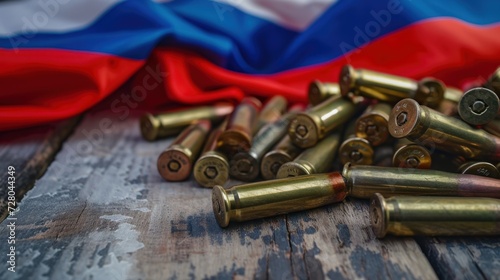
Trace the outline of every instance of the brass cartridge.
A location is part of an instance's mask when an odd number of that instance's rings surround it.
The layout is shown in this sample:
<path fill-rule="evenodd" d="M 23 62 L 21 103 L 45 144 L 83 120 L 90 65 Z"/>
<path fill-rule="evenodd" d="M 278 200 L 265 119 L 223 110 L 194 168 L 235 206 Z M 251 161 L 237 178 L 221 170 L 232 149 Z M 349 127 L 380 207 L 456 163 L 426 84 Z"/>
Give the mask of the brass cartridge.
<path fill-rule="evenodd" d="M 229 177 L 229 166 L 227 158 L 217 150 L 217 142 L 220 135 L 225 129 L 227 122 L 224 122 L 212 131 L 199 158 L 196 162 L 193 169 L 195 181 L 203 187 L 212 187 L 216 185 L 224 185 Z"/>
<path fill-rule="evenodd" d="M 486 88 L 478 87 L 466 91 L 460 100 L 458 107 L 458 111 L 461 118 L 466 122 L 472 125 L 483 125 L 488 123 L 497 117 L 500 113 L 500 100 L 496 93 Z"/>
<path fill-rule="evenodd" d="M 498 95 L 500 95 L 500 67 L 499 67 L 492 73 L 485 85 L 485 86 L 493 91 Z"/>
<path fill-rule="evenodd" d="M 446 87 L 446 88 L 443 99 L 439 105 L 436 110 L 445 115 L 449 116 L 453 116 L 457 114 L 458 112 L 458 104 L 464 92 L 457 88 L 451 87 Z"/>
<path fill-rule="evenodd" d="M 370 143 L 367 139 L 356 137 L 355 130 L 356 130 L 355 121 L 348 124 L 345 134 L 344 140 L 340 146 L 339 151 L 340 160 L 343 165 L 349 162 L 353 164 L 371 165 L 373 162 L 374 150 Z"/>
<path fill-rule="evenodd" d="M 407 139 L 403 138 L 404 139 L 399 139 L 396 143 L 396 148 L 394 153 L 392 162 L 394 167 L 412 168 L 427 169 L 431 168 L 432 160 L 430 153 L 426 147 L 417 144 Z"/>
<path fill-rule="evenodd" d="M 176 135 L 191 124 L 196 121 L 203 119 L 208 119 L 215 123 L 221 121 L 234 110 L 232 104 L 216 104 L 213 106 L 206 106 L 188 109 L 153 115 L 148 113 L 142 116 L 140 120 L 140 127 L 143 138 L 147 140 L 152 141 L 170 136 Z"/>
<path fill-rule="evenodd" d="M 242 181 L 253 181 L 258 177 L 260 169 L 261 160 L 264 155 L 268 151 L 287 133 L 287 129 L 291 119 L 299 112 L 303 110 L 303 106 L 295 106 L 290 109 L 290 111 L 277 121 L 266 125 L 260 130 L 253 140 L 252 146 L 248 152 L 240 152 L 233 156 L 230 162 L 230 175 L 235 178 Z"/>
<path fill-rule="evenodd" d="M 372 146 L 378 146 L 386 142 L 390 137 L 388 130 L 388 124 L 389 116 L 391 112 L 392 106 L 385 103 L 378 103 L 369 106 L 361 116 L 357 119 L 356 124 L 356 136 L 362 138 L 367 139 Z"/>
<path fill-rule="evenodd" d="M 341 93 L 344 97 L 351 93 L 393 104 L 405 98 L 412 98 L 423 104 L 433 108 L 436 108 L 442 100 L 445 92 L 445 87 L 443 83 L 436 79 L 430 78 L 426 78 L 419 81 L 403 77 L 362 69 L 355 69 L 349 65 L 345 65 L 341 71 L 339 81 Z"/>
<path fill-rule="evenodd" d="M 283 164 L 279 169 L 275 178 L 283 178 L 328 172 L 333 167 L 333 163 L 340 141 L 340 133 L 336 132 L 329 135 L 321 141 L 315 146 L 305 150 L 291 162 Z"/>
<path fill-rule="evenodd" d="M 483 129 L 490 133 L 491 134 L 497 137 L 500 137 L 500 119 L 496 119 L 483 126 Z"/>
<path fill-rule="evenodd" d="M 493 136 L 481 129 L 476 129 L 471 127 L 461 120 L 447 116 L 425 106 L 420 106 L 415 100 L 409 99 L 404 99 L 396 104 L 391 113 L 389 121 L 389 131 L 394 138 L 404 138 L 421 143 L 429 143 L 442 150 L 471 159 L 482 158 L 494 160 L 500 160 L 500 138 Z"/>
<path fill-rule="evenodd" d="M 260 129 L 266 125 L 274 122 L 278 120 L 287 109 L 287 99 L 282 96 L 274 96 L 266 102 L 259 115 L 257 125 L 253 129 L 253 134 L 257 133 Z"/>
<path fill-rule="evenodd" d="M 500 179 L 500 173 L 496 166 L 490 163 L 486 162 L 478 162 L 470 161 L 472 162 L 467 162 L 460 166 L 458 170 L 459 173 L 464 174 L 470 174 L 479 176 L 483 176 L 498 179 Z"/>
<path fill-rule="evenodd" d="M 239 222 L 310 209 L 333 203 L 342 201 L 346 196 L 346 190 L 344 182 L 339 173 L 331 173 L 329 174 L 319 174 L 251 183 L 232 187 L 226 190 L 219 186 L 215 186 L 212 191 L 212 202 L 214 215 L 220 227 L 227 227 L 230 222 L 235 221 Z"/>
<path fill-rule="evenodd" d="M 266 153 L 262 159 L 261 166 L 261 172 L 263 179 L 268 180 L 275 179 L 278 171 L 281 166 L 286 163 L 294 160 L 303 150 L 292 143 L 289 136 L 285 134 L 285 136 L 270 152 Z"/>
<path fill-rule="evenodd" d="M 382 238 L 387 234 L 403 236 L 425 235 L 428 236 L 453 236 L 500 235 L 500 200 L 489 198 L 468 198 L 446 197 L 423 197 L 397 196 L 389 198 L 384 198 L 381 194 L 376 194 L 371 198 L 370 209 L 370 218 L 372 228 L 377 238 Z"/>
<path fill-rule="evenodd" d="M 309 84 L 308 91 L 308 96 L 309 102 L 313 107 L 333 96 L 340 96 L 340 86 L 336 83 L 323 83 L 318 80 L 314 80 Z"/>
<path fill-rule="evenodd" d="M 288 132 L 294 144 L 302 148 L 308 148 L 313 146 L 331 132 L 352 118 L 355 114 L 357 110 L 357 106 L 350 101 L 339 96 L 335 97 L 332 97 L 321 103 L 311 108 L 304 113 L 300 113 L 291 121 Z"/>
<path fill-rule="evenodd" d="M 157 161 L 157 167 L 160 174 L 166 181 L 181 181 L 187 179 L 191 173 L 192 167 L 203 146 L 205 139 L 211 128 L 211 123 L 207 120 L 202 120 L 194 123 L 183 131 L 166 150 L 161 153 Z"/>
<path fill-rule="evenodd" d="M 228 122 L 226 129 L 219 137 L 218 142 L 219 148 L 226 156 L 231 157 L 238 152 L 245 151 L 249 151 L 252 142 L 254 126 L 256 126 L 258 114 L 263 104 L 258 99 L 251 97 L 245 97 L 235 109 Z"/>
<path fill-rule="evenodd" d="M 458 174 L 426 169 L 415 169 L 405 168 L 352 165 L 346 163 L 342 173 L 349 191 L 349 196 L 368 199 L 375 193 L 379 193 L 386 197 L 397 195 L 410 195 L 419 196 L 423 195 L 440 196 L 462 196 L 485 197 L 500 198 L 500 181 L 496 179 L 466 174 Z"/>

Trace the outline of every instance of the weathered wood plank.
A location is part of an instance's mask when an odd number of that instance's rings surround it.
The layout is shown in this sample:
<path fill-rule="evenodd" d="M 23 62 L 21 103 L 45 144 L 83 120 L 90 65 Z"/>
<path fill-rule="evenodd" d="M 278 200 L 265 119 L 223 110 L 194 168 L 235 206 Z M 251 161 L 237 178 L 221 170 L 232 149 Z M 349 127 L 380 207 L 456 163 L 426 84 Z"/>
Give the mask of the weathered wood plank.
<path fill-rule="evenodd" d="M 4 219 L 7 214 L 7 205 L 8 189 L 6 188 L 8 175 L 7 170 L 8 166 L 14 166 L 16 174 L 15 191 L 18 202 L 25 193 L 32 188 L 36 180 L 42 176 L 65 140 L 79 121 L 80 117 L 76 117 L 51 125 L 47 125 L 1 133 L 0 142 L 0 187 L 0 221 Z"/>
<path fill-rule="evenodd" d="M 416 240 L 425 254 L 435 270 L 440 279 L 500 279 L 500 237 L 494 237 L 446 238 L 435 238 L 421 237 Z"/>
<path fill-rule="evenodd" d="M 310 211 L 232 225 L 226 229 L 219 228 L 213 216 L 210 196 L 211 190 L 198 187 L 191 181 L 179 183 L 167 183 L 159 176 L 156 167 L 156 158 L 171 140 L 148 143 L 140 138 L 135 115 L 121 122 L 109 112 L 90 113 L 72 135 L 45 174 L 23 200 L 17 214 L 16 229 L 17 273 L 0 270 L 0 278 L 111 279 L 164 279 L 205 278 L 209 279 L 248 278 L 288 279 L 292 278 L 407 278 L 436 279 L 432 268 L 414 240 L 410 238 L 390 238 L 378 241 L 368 227 L 368 202 L 353 200 Z M 8 246 L 5 242 L 0 242 L 0 261 L 4 262 Z M 0 226 L 0 240 L 4 240 L 9 233 L 5 221 Z"/>

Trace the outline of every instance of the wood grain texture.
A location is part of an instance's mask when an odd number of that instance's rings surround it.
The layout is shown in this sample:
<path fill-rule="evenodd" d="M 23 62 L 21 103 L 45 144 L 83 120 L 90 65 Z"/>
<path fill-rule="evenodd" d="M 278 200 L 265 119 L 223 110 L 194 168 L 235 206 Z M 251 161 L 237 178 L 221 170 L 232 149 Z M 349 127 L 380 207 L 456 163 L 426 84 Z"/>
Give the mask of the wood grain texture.
<path fill-rule="evenodd" d="M 211 205 L 210 190 L 196 186 L 193 180 L 179 183 L 167 183 L 157 174 L 156 161 L 158 155 L 172 139 L 151 143 L 141 140 L 136 115 L 120 122 L 111 112 L 89 113 L 64 146 L 45 174 L 23 200 L 17 215 L 17 244 L 18 265 L 16 274 L 0 270 L 0 278 L 25 279 L 172 279 L 198 278 L 206 279 L 255 278 L 287 279 L 322 278 L 437 279 L 432 267 L 414 239 L 389 237 L 382 240 L 376 239 L 369 227 L 368 201 L 351 200 L 314 210 L 230 225 L 227 229 L 219 228 L 213 216 Z M 0 226 L 0 240 L 5 240 L 8 233 L 5 220 Z M 0 242 L 0 261 L 5 262 L 6 242 Z M 450 266 L 460 265 L 447 258 Z"/>
<path fill-rule="evenodd" d="M 22 198 L 24 194 L 32 188 L 36 180 L 42 176 L 65 140 L 69 135 L 78 122 L 80 118 L 76 117 L 50 125 L 41 126 L 6 132 L 1 132 L 0 143 L 0 187 L 0 222 L 4 219 L 7 214 L 7 177 L 9 177 L 7 170 L 8 166 L 14 166 L 16 180 L 15 184 L 16 190 L 16 197 L 18 201 Z"/>

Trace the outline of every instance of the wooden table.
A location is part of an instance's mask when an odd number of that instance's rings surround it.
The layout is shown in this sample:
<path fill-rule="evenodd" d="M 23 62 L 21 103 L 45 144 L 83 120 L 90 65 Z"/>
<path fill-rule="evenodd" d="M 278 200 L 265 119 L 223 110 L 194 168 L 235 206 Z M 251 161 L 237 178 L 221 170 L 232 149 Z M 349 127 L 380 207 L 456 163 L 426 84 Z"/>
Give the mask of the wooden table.
<path fill-rule="evenodd" d="M 376 239 L 369 226 L 368 201 L 348 199 L 344 202 L 314 210 L 232 225 L 225 229 L 219 228 L 213 216 L 209 189 L 198 187 L 193 180 L 179 183 L 167 183 L 159 175 L 156 168 L 157 155 L 170 143 L 171 139 L 150 143 L 143 140 L 139 132 L 137 114 L 114 113 L 110 106 L 102 106 L 83 116 L 83 120 L 74 119 L 50 126 L 0 134 L 0 184 L 7 186 L 7 166 L 14 166 L 16 170 L 16 191 L 19 198 L 34 185 L 24 197 L 13 217 L 17 218 L 15 231 L 16 273 L 7 270 L 9 224 L 12 220 L 4 220 L 0 226 L 0 279 L 187 279 L 267 278 L 276 279 L 307 278 L 320 279 L 324 278 L 427 279 L 500 279 L 500 238 L 408 238 L 390 237 L 380 240 Z M 1 194 L 4 203 L 7 195 L 3 187 Z M 7 213 L 3 207 L 4 218 Z"/>

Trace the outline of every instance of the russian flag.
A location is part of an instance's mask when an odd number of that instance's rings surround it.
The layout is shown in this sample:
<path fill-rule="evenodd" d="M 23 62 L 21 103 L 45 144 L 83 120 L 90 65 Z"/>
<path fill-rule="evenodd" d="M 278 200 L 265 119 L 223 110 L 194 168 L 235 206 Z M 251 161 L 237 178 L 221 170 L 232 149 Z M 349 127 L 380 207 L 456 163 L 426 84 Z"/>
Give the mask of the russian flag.
<path fill-rule="evenodd" d="M 487 77 L 500 63 L 500 1 L 490 0 L 468 1 L 364 0 L 222 0 L 214 1 L 192 0 L 157 1 L 145 0 L 22 0 L 0 2 L 0 130 L 25 127 L 69 117 L 83 112 L 126 84 L 131 101 L 161 107 L 169 103 L 198 104 L 224 99 L 237 101 L 246 95 L 265 97 L 279 94 L 297 102 L 305 102 L 307 84 L 312 80 L 337 81 L 341 65 L 349 63 L 355 66 L 418 79 L 427 76 L 433 76 L 452 86 L 461 87 L 473 81 Z"/>

